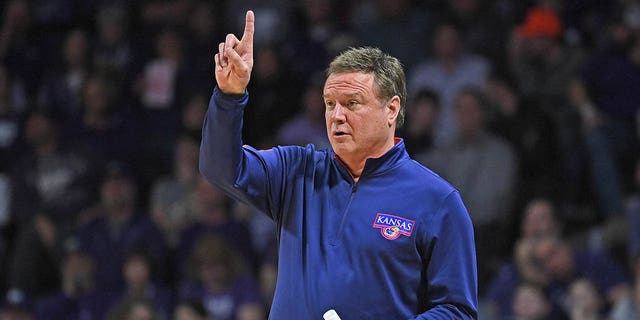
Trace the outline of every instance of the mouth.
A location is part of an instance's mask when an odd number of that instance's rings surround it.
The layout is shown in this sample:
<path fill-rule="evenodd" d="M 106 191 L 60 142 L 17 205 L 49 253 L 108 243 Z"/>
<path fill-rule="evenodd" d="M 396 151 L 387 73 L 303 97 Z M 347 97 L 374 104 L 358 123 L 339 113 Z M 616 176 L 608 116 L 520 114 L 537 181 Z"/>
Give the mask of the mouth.
<path fill-rule="evenodd" d="M 341 137 L 349 135 L 345 132 L 341 131 L 334 131 L 333 134 L 334 137 Z"/>

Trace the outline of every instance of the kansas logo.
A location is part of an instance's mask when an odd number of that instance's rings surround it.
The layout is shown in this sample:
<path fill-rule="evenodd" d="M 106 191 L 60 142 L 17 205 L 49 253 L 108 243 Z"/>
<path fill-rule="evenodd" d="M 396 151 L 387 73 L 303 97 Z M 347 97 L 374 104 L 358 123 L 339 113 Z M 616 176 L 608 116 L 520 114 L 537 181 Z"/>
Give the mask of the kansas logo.
<path fill-rule="evenodd" d="M 400 235 L 411 236 L 413 229 L 414 229 L 415 221 L 392 215 L 383 213 L 377 213 L 374 220 L 373 227 L 375 228 L 379 228 L 381 235 L 385 238 L 389 240 L 393 240 L 397 239 Z"/>

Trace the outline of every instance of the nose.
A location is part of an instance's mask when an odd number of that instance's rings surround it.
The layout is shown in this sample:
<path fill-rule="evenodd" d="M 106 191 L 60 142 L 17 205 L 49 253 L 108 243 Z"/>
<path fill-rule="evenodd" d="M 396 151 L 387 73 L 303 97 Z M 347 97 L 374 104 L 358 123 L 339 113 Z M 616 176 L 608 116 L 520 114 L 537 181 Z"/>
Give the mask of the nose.
<path fill-rule="evenodd" d="M 341 104 L 337 103 L 336 103 L 335 107 L 331 110 L 329 115 L 331 120 L 335 122 L 341 122 L 339 123 L 346 121 L 345 110 L 343 109 L 345 109 Z"/>

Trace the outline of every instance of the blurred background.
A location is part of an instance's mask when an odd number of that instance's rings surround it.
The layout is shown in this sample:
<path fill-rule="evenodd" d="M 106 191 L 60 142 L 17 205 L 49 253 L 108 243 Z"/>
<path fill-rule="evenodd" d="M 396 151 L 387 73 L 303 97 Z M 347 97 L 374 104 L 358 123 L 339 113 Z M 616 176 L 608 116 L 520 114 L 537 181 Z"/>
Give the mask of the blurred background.
<path fill-rule="evenodd" d="M 321 95 L 325 68 L 333 56 L 351 46 L 376 46 L 402 60 L 408 80 L 407 123 L 398 131 L 412 157 L 440 174 L 460 190 L 475 225 L 480 280 L 480 319 L 640 319 L 640 166 L 638 148 L 640 110 L 640 2 L 629 0 L 449 0 L 249 0 L 245 1 L 153 0 L 6 0 L 0 6 L 0 319 L 266 319 L 277 272 L 274 226 L 262 214 L 229 199 L 201 178 L 197 169 L 201 124 L 215 82 L 212 65 L 218 43 L 230 32 L 241 35 L 247 8 L 256 12 L 255 58 L 244 128 L 245 143 L 264 149 L 282 143 L 328 147 Z"/>

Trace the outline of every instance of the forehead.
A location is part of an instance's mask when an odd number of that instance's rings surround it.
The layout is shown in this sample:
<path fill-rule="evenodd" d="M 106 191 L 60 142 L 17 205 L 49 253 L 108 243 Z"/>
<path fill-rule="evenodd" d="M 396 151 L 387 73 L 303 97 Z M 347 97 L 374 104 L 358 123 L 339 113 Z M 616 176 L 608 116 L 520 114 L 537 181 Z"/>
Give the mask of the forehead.
<path fill-rule="evenodd" d="M 330 96 L 346 94 L 350 95 L 353 94 L 373 94 L 374 90 L 373 86 L 374 82 L 374 77 L 372 73 L 356 72 L 351 72 L 349 73 L 336 73 L 329 75 L 325 83 L 323 93 L 324 96 Z"/>

